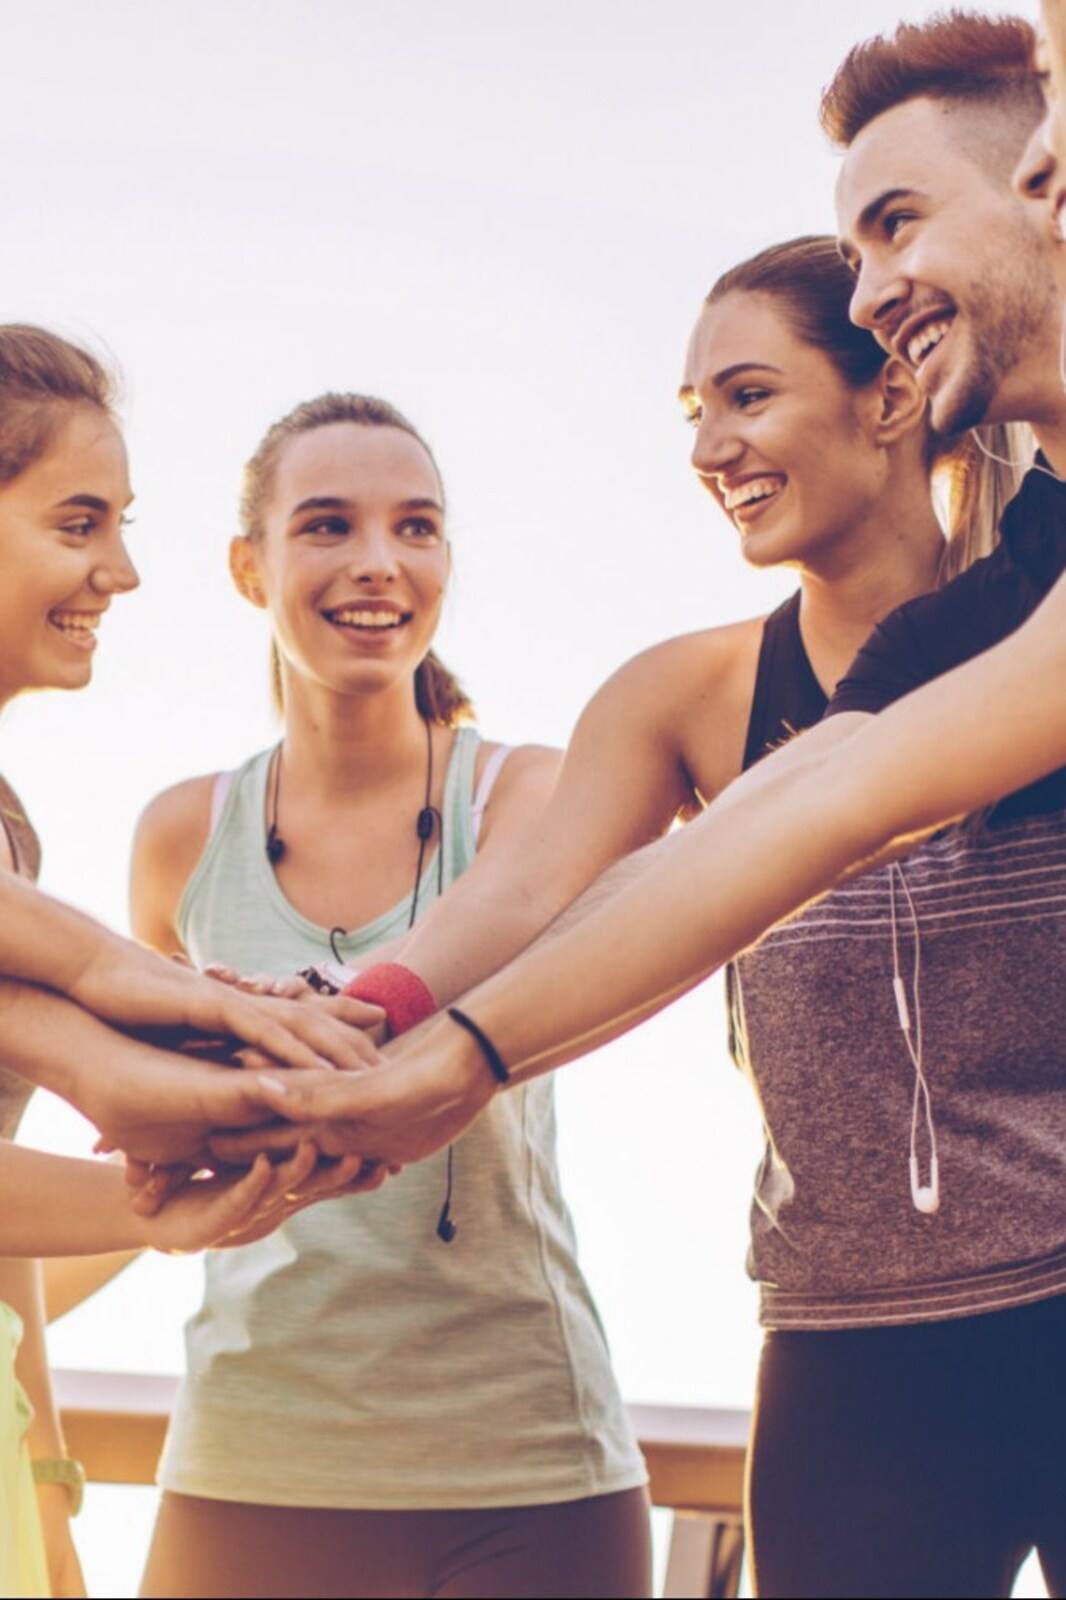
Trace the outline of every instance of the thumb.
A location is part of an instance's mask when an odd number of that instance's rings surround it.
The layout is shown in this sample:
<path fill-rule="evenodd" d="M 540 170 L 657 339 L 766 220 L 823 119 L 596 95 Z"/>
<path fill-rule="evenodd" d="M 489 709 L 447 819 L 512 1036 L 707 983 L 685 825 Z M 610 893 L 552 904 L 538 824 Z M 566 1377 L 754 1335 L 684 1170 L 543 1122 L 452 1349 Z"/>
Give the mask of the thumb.
<path fill-rule="evenodd" d="M 278 1115 L 289 1121 L 310 1121 L 349 1114 L 359 1097 L 351 1092 L 357 1087 L 361 1074 L 322 1073 L 318 1083 L 307 1081 L 311 1074 L 285 1074 L 284 1078 L 259 1073 L 245 1076 L 256 1088 L 259 1102 L 268 1106 Z M 342 1086 L 347 1092 L 337 1093 Z"/>

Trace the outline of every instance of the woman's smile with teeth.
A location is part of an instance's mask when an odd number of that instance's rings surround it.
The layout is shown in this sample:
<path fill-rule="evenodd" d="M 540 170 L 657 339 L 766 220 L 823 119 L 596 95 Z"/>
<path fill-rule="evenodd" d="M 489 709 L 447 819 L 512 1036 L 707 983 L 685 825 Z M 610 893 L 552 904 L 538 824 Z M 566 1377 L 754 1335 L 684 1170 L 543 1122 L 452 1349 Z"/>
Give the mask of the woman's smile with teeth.
<path fill-rule="evenodd" d="M 339 608 L 325 613 L 328 619 L 333 623 L 348 627 L 365 628 L 381 630 L 398 627 L 408 620 L 408 615 L 399 612 L 357 608 Z"/>
<path fill-rule="evenodd" d="M 55 610 L 49 613 L 48 621 L 71 642 L 84 648 L 95 647 L 95 630 L 100 626 L 101 611 Z"/>
<path fill-rule="evenodd" d="M 950 328 L 952 319 L 947 317 L 928 323 L 908 340 L 906 350 L 907 359 L 911 366 L 917 367 L 942 340 Z"/>
<path fill-rule="evenodd" d="M 727 511 L 732 511 L 763 500 L 777 493 L 783 486 L 783 480 L 776 477 L 767 476 L 752 479 L 724 492 L 724 504 Z"/>

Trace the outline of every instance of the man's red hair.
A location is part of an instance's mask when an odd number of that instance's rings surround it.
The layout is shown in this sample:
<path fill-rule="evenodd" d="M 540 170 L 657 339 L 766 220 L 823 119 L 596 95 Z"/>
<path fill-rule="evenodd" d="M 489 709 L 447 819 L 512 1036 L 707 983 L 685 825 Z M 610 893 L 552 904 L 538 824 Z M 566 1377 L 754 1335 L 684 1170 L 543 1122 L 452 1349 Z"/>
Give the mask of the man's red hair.
<path fill-rule="evenodd" d="M 993 16 L 957 9 L 937 13 L 921 24 L 901 23 L 893 34 L 876 36 L 853 47 L 823 94 L 820 111 L 821 124 L 834 144 L 847 148 L 866 125 L 884 112 L 904 102 L 921 96 L 954 103 L 981 103 L 1032 114 L 1032 122 L 1038 121 L 1042 101 L 1032 64 L 1036 33 L 1028 21 L 1018 16 Z"/>

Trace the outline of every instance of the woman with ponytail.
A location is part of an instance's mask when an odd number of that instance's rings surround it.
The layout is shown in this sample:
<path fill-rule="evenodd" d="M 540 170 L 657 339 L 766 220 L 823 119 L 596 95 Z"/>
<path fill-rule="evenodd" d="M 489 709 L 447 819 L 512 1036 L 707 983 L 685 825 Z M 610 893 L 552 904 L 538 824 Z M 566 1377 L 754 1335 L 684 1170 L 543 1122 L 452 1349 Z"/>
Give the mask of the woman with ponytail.
<path fill-rule="evenodd" d="M 646 1474 L 612 1376 L 602 1329 L 576 1260 L 572 1226 L 559 1190 L 551 1087 L 546 1081 L 521 1092 L 438 1158 L 394 1178 L 360 1204 L 321 1209 L 271 1239 L 208 1264 L 204 1303 L 188 1327 L 188 1366 L 162 1467 L 164 1495 L 142 1590 L 148 1596 L 639 1596 L 649 1592 Z M 425 440 L 393 406 L 362 395 L 328 394 L 301 405 L 271 428 L 248 464 L 231 570 L 240 593 L 271 619 L 274 695 L 285 724 L 280 742 L 227 773 L 194 779 L 163 794 L 145 812 L 135 849 L 132 894 L 136 931 L 159 950 L 207 964 L 282 976 L 315 967 L 326 987 L 367 962 L 360 992 L 385 1008 L 393 1032 L 425 1015 L 426 991 L 380 957 L 477 860 L 505 860 L 525 823 L 545 806 L 558 769 L 556 752 L 483 741 L 465 693 L 431 650 L 452 564 L 441 476 Z"/>

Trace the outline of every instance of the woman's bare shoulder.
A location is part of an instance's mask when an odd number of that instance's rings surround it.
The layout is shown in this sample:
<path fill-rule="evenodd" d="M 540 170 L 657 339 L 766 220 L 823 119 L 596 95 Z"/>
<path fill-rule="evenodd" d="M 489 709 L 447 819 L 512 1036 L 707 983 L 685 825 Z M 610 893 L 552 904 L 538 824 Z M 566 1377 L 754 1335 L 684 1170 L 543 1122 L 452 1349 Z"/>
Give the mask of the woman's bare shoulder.
<path fill-rule="evenodd" d="M 185 851 L 195 842 L 199 852 L 205 842 L 210 828 L 212 803 L 216 784 L 220 774 L 212 773 L 193 777 L 166 788 L 149 801 L 142 812 L 137 825 L 138 840 L 153 852 Z"/>
<path fill-rule="evenodd" d="M 139 818 L 133 841 L 130 881 L 131 925 L 136 936 L 167 955 L 181 949 L 175 926 L 176 913 L 183 893 L 210 837 L 213 795 L 218 774 L 208 774 L 183 781 L 162 791 L 149 802 Z"/>
<path fill-rule="evenodd" d="M 696 705 L 706 712 L 714 708 L 711 703 L 755 670 L 765 617 L 761 617 L 695 631 L 665 640 L 633 656 L 604 684 L 604 690 L 623 700 L 630 716 L 647 709 L 660 723 L 683 721 Z"/>

